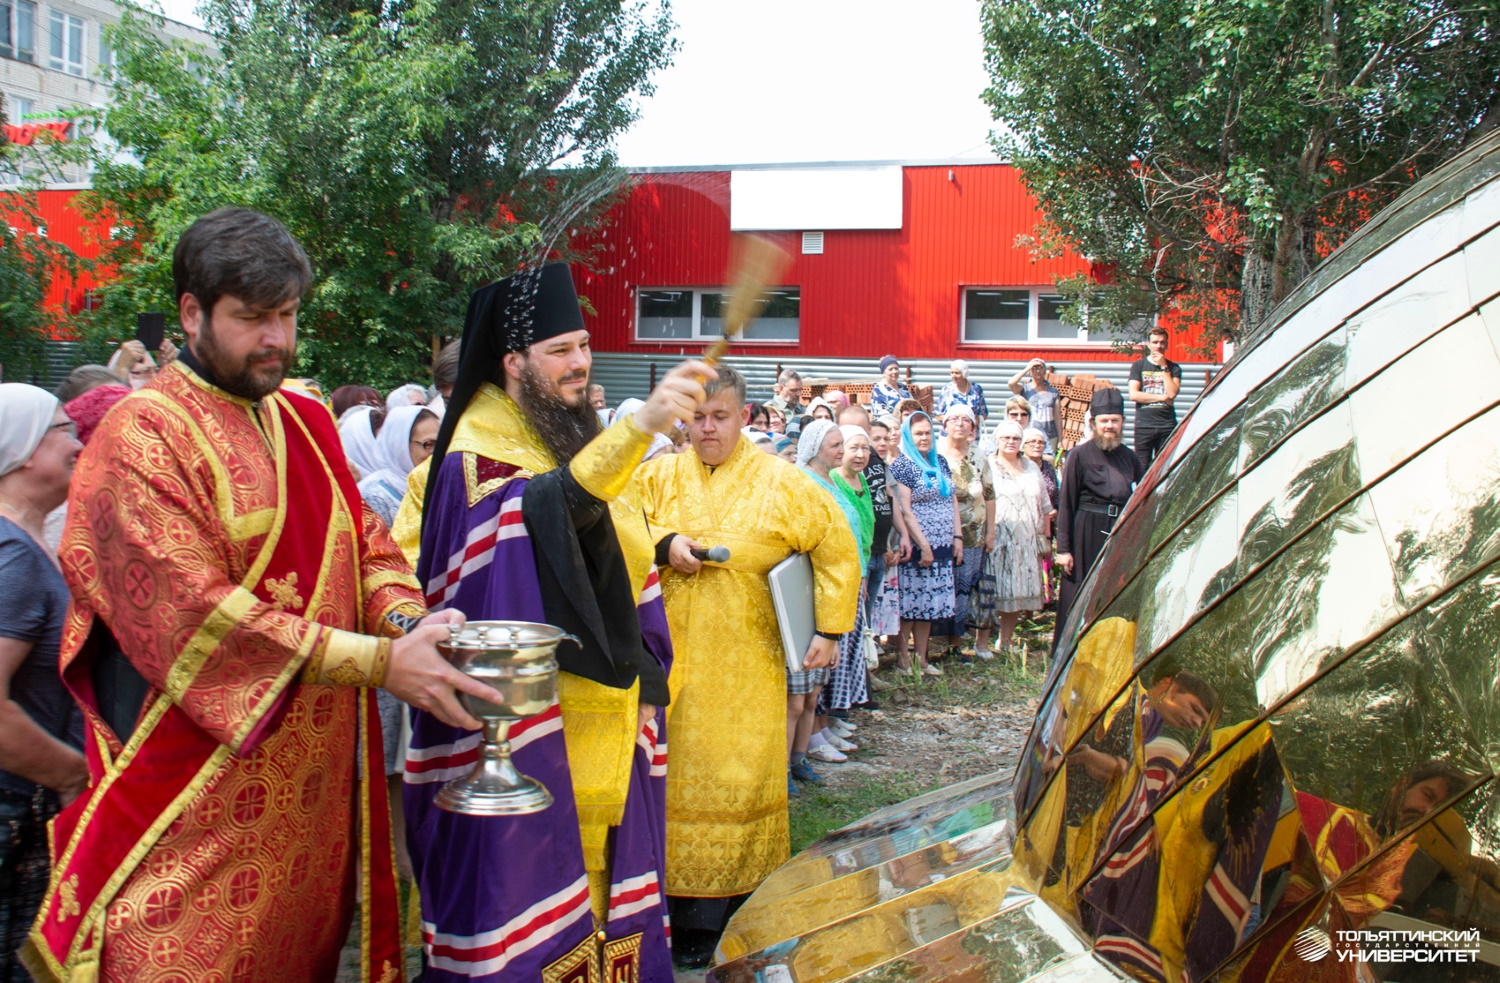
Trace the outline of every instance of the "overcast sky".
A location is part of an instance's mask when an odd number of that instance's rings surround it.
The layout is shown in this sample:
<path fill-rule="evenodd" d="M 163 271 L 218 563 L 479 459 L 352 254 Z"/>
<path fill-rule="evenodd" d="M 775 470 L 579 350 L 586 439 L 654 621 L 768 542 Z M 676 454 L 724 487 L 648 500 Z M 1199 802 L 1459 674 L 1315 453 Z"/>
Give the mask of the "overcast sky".
<path fill-rule="evenodd" d="M 982 63 L 978 0 L 926 0 L 919 4 L 889 0 L 756 0 L 751 4 L 716 0 L 675 0 L 673 7 L 681 48 L 672 67 L 656 76 L 656 95 L 643 102 L 640 121 L 618 141 L 621 164 L 643 166 L 981 157 L 990 155 L 988 136 L 994 124 L 979 97 L 987 82 Z M 163 0 L 168 16 L 197 25 L 193 0 Z"/>

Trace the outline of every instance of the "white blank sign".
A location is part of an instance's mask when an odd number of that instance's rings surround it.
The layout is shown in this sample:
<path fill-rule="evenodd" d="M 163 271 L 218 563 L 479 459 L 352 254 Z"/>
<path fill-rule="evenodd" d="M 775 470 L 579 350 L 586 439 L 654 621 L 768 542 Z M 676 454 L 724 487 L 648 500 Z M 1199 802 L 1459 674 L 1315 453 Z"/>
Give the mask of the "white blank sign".
<path fill-rule="evenodd" d="M 884 229 L 902 228 L 902 170 L 901 166 L 735 170 L 731 174 L 731 228 L 735 231 Z"/>

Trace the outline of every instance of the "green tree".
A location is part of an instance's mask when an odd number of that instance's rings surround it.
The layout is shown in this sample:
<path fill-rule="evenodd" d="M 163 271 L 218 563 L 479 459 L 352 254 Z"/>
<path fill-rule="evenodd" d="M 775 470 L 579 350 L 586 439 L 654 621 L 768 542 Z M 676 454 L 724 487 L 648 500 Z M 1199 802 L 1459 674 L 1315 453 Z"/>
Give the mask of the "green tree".
<path fill-rule="evenodd" d="M 1045 224 L 1030 241 L 1041 252 L 1072 248 L 1111 272 L 1102 284 L 1080 275 L 1060 285 L 1078 304 L 1071 315 L 1118 327 L 1173 304 L 1231 339 L 1252 328 L 1349 234 L 1418 177 L 1500 123 L 1500 0 L 983 0 L 986 64 L 994 85 L 984 95 L 1002 126 L 997 149 L 1016 162 L 1044 211 Z"/>
<path fill-rule="evenodd" d="M 611 149 L 613 138 L 636 118 L 635 100 L 674 51 L 668 10 L 609 0 L 536 0 L 520 3 L 417 0 L 379 3 L 209 0 L 201 9 L 219 52 L 162 41 L 147 14 L 128 14 L 113 34 L 119 65 L 115 96 L 102 124 L 118 148 L 97 166 L 93 207 L 118 215 L 129 237 L 111 245 L 107 260 L 119 273 L 107 287 L 94 333 L 126 334 L 137 310 L 174 310 L 169 254 L 181 230 L 206 211 L 229 203 L 258 208 L 282 219 L 306 247 L 319 279 L 300 320 L 298 373 L 317 376 L 327 387 L 355 381 L 385 386 L 423 376 L 435 337 L 456 335 L 472 288 L 549 257 L 571 258 L 568 232 L 595 219 L 624 183 Z"/>

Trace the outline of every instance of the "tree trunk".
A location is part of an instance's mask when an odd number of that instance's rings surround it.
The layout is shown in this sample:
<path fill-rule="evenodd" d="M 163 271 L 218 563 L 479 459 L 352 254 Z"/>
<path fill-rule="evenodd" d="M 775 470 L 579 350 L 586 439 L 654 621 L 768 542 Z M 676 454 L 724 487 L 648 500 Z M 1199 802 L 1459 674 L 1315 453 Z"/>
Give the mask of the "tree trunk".
<path fill-rule="evenodd" d="M 1272 258 L 1267 256 L 1264 243 L 1250 239 L 1245 248 L 1241 277 L 1239 328 L 1234 342 L 1240 343 L 1256 329 L 1274 307 L 1273 291 L 1274 265 Z"/>

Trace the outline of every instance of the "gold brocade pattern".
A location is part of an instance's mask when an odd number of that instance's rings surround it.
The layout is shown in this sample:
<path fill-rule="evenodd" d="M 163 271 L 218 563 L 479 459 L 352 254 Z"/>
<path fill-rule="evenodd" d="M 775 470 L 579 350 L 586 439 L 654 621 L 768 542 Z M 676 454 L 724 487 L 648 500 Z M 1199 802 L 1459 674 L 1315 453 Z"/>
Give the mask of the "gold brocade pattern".
<path fill-rule="evenodd" d="M 103 619 L 149 683 L 148 708 L 171 681 L 177 703 L 193 721 L 227 747 L 241 748 L 279 687 L 295 686 L 255 749 L 226 756 L 121 886 L 104 911 L 100 979 L 137 983 L 318 980 L 333 978 L 354 898 L 357 690 L 295 683 L 303 661 L 334 627 L 352 631 L 395 607 L 413 608 L 420 598 L 404 562 L 367 507 L 357 527 L 348 515 L 336 515 L 328 562 L 316 584 L 290 584 L 307 610 L 299 615 L 250 598 L 238 585 L 255 570 L 265 533 L 239 538 L 249 517 L 278 516 L 282 497 L 271 443 L 279 425 L 244 401 L 226 396 L 175 366 L 112 412 L 79 462 L 61 554 L 75 602 L 68 621 L 75 638 L 94 616 Z M 249 527 L 268 530 L 274 526 L 256 517 Z"/>
<path fill-rule="evenodd" d="M 565 673 L 559 675 L 559 701 L 587 871 L 598 872 L 606 868 L 608 828 L 622 821 L 636 739 L 638 684 L 621 690 Z M 556 461 L 528 423 L 517 404 L 495 385 L 482 384 L 456 424 L 448 454 L 465 454 L 465 476 L 470 507 L 476 503 L 475 493 L 496 494 L 512 480 L 553 471 Z M 633 451 L 642 440 L 631 419 L 623 419 L 596 438 L 578 456 L 590 470 L 592 485 L 603 491 L 620 491 L 610 503 L 611 516 L 637 599 L 654 564 L 654 544 L 644 521 L 636 484 L 602 478 L 602 462 L 614 462 L 621 468 L 633 468 L 641 457 Z M 429 460 L 410 473 L 407 491 L 392 530 L 398 544 L 415 565 L 420 548 L 421 516 L 427 484 Z M 478 485 L 472 454 L 522 469 L 515 475 Z"/>
<path fill-rule="evenodd" d="M 798 469 L 742 440 L 724 466 L 710 470 L 691 451 L 646 463 L 640 470 L 640 483 L 654 540 L 673 532 L 687 535 L 706 546 L 729 546 L 733 558 L 723 566 L 709 565 L 690 578 L 664 567 L 662 585 L 674 646 L 668 733 L 671 761 L 667 779 L 667 894 L 720 898 L 747 893 L 789 857 L 786 792 L 785 662 L 766 577 L 772 567 L 795 551 L 812 553 L 818 628 L 832 633 L 852 630 L 861 572 L 856 543 L 841 510 L 829 495 Z"/>
<path fill-rule="evenodd" d="M 544 968 L 541 979 L 543 983 L 599 983 L 599 943 L 595 935 L 590 935 L 566 955 Z"/>
<path fill-rule="evenodd" d="M 297 588 L 299 578 L 297 572 L 291 571 L 282 579 L 271 578 L 266 581 L 267 588 L 274 598 L 273 607 L 279 610 L 296 612 L 303 608 L 305 602 Z"/>

